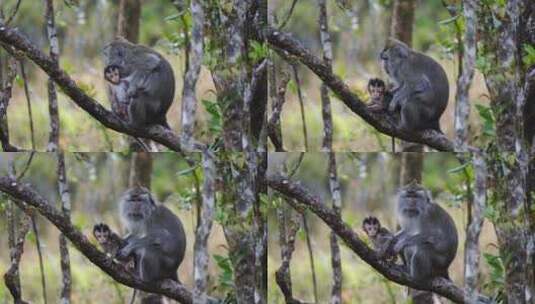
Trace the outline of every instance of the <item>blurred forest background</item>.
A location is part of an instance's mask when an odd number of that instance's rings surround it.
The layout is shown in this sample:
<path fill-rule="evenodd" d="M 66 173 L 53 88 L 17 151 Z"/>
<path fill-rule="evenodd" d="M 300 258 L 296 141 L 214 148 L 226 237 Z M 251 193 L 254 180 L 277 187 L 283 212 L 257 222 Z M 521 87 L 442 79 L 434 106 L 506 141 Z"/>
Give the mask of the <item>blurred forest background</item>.
<path fill-rule="evenodd" d="M 101 56 L 101 49 L 116 36 L 119 0 L 77 0 L 75 1 L 54 1 L 56 24 L 60 49 L 59 66 L 66 71 L 88 95 L 103 103 L 106 108 L 111 109 L 106 93 L 105 81 L 103 77 L 103 60 Z M 185 41 L 183 33 L 184 26 L 192 27 L 190 14 L 178 14 L 177 10 L 170 1 L 142 1 L 140 24 L 139 43 L 150 47 L 162 54 L 172 65 L 175 75 L 176 88 L 174 102 L 167 115 L 168 122 L 173 130 L 179 130 L 180 118 L 182 83 L 185 66 L 183 53 Z M 73 103 L 59 88 L 58 101 L 62 134 L 60 144 L 63 149 L 69 151 L 125 151 L 128 147 L 123 135 L 105 127 Z M 24 60 L 32 108 L 35 128 L 36 147 L 46 147 L 48 130 L 49 121 L 47 95 L 47 75 L 30 61 Z M 202 68 L 197 85 L 197 96 L 199 103 L 195 137 L 206 143 L 216 137 L 221 118 L 216 110 L 212 79 L 206 69 Z M 48 45 L 44 15 L 44 3 L 40 1 L 21 1 L 20 8 L 11 25 L 15 27 L 41 50 L 48 51 Z M 23 79 L 17 75 L 8 112 L 11 142 L 16 146 L 30 149 L 30 127 Z M 2 0 L 2 6 L 9 12 L 15 5 L 18 0 Z M 0 56 L 6 53 L 0 48 Z"/>
<path fill-rule="evenodd" d="M 374 215 L 391 231 L 396 231 L 395 208 L 395 197 L 400 181 L 400 154 L 378 153 L 336 153 L 338 177 L 341 186 L 342 200 L 341 214 L 345 222 L 353 227 L 362 239 L 368 239 L 361 228 L 362 220 L 369 215 Z M 463 286 L 465 228 L 467 220 L 466 181 L 473 181 L 473 169 L 469 166 L 461 166 L 454 154 L 446 153 L 424 153 L 423 158 L 422 184 L 431 191 L 434 201 L 444 208 L 454 219 L 459 235 L 459 245 L 456 257 L 449 271 L 450 277 L 457 286 Z M 405 287 L 389 281 L 364 262 L 340 240 L 342 268 L 343 273 L 342 296 L 343 303 L 410 303 L 405 297 Z M 325 223 L 309 211 L 306 216 L 310 236 L 317 280 L 318 298 L 320 303 L 327 303 L 331 297 L 332 273 L 329 234 L 331 230 Z M 480 248 L 482 256 L 480 271 L 481 292 L 490 295 L 495 295 L 503 284 L 503 267 L 498 257 L 497 241 L 493 226 L 486 220 L 480 235 Z M 319 153 L 306 153 L 293 179 L 299 181 L 327 206 L 331 206 L 331 196 L 329 188 L 327 154 Z M 292 280 L 293 296 L 307 302 L 314 302 L 311 265 L 309 259 L 305 230 L 301 227 L 297 234 L 296 248 L 290 264 Z M 281 264 L 279 240 L 279 226 L 275 208 L 288 208 L 287 204 L 270 195 L 273 208 L 268 213 L 269 227 L 268 254 L 268 303 L 284 303 L 284 298 L 275 280 L 275 272 Z M 270 173 L 281 172 L 281 166 L 285 160 L 290 170 L 298 163 L 299 153 L 269 153 L 269 169 Z M 489 214 L 493 209 L 489 206 L 484 214 Z"/>
<path fill-rule="evenodd" d="M 349 0 L 345 1 L 327 1 L 327 15 L 333 50 L 333 72 L 342 78 L 363 101 L 368 99 L 366 88 L 369 78 L 379 77 L 386 81 L 388 77 L 381 68 L 378 59 L 379 54 L 388 39 L 393 0 L 374 0 L 362 1 Z M 454 138 L 454 104 L 458 69 L 457 46 L 457 31 L 464 31 L 463 18 L 452 18 L 442 0 L 417 0 L 412 35 L 412 47 L 416 50 L 432 57 L 443 66 L 449 79 L 450 91 L 448 106 L 441 119 L 441 128 L 448 138 Z M 334 94 L 330 94 L 335 101 L 331 102 L 333 117 L 333 151 L 374 151 L 390 149 L 390 139 L 376 130 L 348 109 Z M 311 70 L 297 63 L 297 67 L 305 108 L 305 119 L 310 150 L 318 150 L 321 146 L 323 127 L 321 112 L 320 81 Z M 282 30 L 292 33 L 303 45 L 317 56 L 321 55 L 318 20 L 318 9 L 315 1 L 297 1 L 292 15 Z M 304 151 L 305 147 L 296 81 L 290 69 L 290 82 L 281 119 L 284 144 L 287 151 Z M 478 62 L 476 62 L 476 69 L 469 96 L 471 111 L 468 143 L 478 146 L 483 122 L 478 113 L 487 113 L 489 101 L 487 89 L 482 75 L 478 70 Z M 269 8 L 280 24 L 285 20 L 293 1 L 269 0 Z M 340 4 L 346 4 L 347 9 L 339 8 Z M 451 4 L 460 1 L 446 1 Z"/>
<path fill-rule="evenodd" d="M 118 199 L 127 188 L 130 171 L 130 155 L 117 153 L 105 153 L 73 154 L 65 154 L 65 161 L 72 202 L 72 223 L 96 245 L 96 241 L 92 236 L 93 224 L 104 222 L 121 235 L 124 235 L 118 217 Z M 187 238 L 186 256 L 178 271 L 178 277 L 187 288 L 193 288 L 193 249 L 196 220 L 194 171 L 202 179 L 202 168 L 198 166 L 192 169 L 178 154 L 172 153 L 152 154 L 153 160 L 151 179 L 151 189 L 156 198 L 178 215 L 184 226 Z M 127 303 L 131 296 L 131 289 L 115 281 L 88 260 L 69 243 L 72 278 L 72 303 Z M 229 262 L 226 242 L 222 229 L 217 220 L 221 218 L 221 211 L 216 209 L 214 224 L 208 242 L 208 251 L 210 259 L 208 269 L 208 293 L 223 298 L 233 286 L 232 267 Z M 49 222 L 35 215 L 42 249 L 47 289 L 48 303 L 53 303 L 57 298 L 61 285 L 60 255 L 58 249 L 58 239 L 59 231 Z M 31 164 L 22 181 L 29 183 L 50 202 L 56 202 L 59 206 L 56 169 L 56 155 L 52 153 L 36 153 Z M 30 230 L 20 265 L 20 272 L 22 287 L 25 299 L 33 303 L 42 303 L 41 279 L 35 234 Z M 14 154 L 2 153 L 0 157 L 0 175 L 6 175 L 8 158 L 13 157 L 18 175 L 22 171 L 30 155 L 19 153 Z M 6 196 L 0 194 L 0 231 L 6 231 L 6 217 L 3 215 L 6 207 Z M 10 263 L 8 250 L 0 250 L 0 273 L 5 273 Z M 5 285 L 0 283 L 0 303 L 11 303 L 12 299 Z M 0 233 L 0 244 L 7 244 L 7 233 Z M 191 159 L 200 160 L 200 155 L 190 154 Z"/>

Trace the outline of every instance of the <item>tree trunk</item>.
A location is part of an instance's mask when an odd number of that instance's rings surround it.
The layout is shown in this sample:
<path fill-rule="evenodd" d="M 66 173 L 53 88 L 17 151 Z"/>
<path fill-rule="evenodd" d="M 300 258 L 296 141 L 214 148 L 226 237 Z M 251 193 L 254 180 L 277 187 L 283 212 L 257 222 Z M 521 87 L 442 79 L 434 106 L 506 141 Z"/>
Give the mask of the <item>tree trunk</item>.
<path fill-rule="evenodd" d="M 532 119 L 534 107 L 532 83 L 535 75 L 533 67 L 526 67 L 521 56 L 525 45 L 533 44 L 535 37 L 533 30 L 535 23 L 535 13 L 531 0 L 511 0 L 506 2 L 504 21 L 496 24 L 492 17 L 495 13 L 492 7 L 483 6 L 478 15 L 481 25 L 480 42 L 486 52 L 482 52 L 481 57 L 491 63 L 490 68 L 483 70 L 491 101 L 491 107 L 495 116 L 496 139 L 489 150 L 487 157 L 492 180 L 491 196 L 497 215 L 493 220 L 499 244 L 500 252 L 505 268 L 505 294 L 508 303 L 532 303 L 534 299 L 535 279 L 534 265 L 535 253 L 533 249 L 535 217 L 532 211 L 532 199 L 529 191 L 533 185 L 533 178 L 529 175 L 533 168 L 533 156 L 532 145 L 534 130 Z"/>
<path fill-rule="evenodd" d="M 411 152 L 409 153 L 402 153 L 401 160 L 401 169 L 400 186 L 403 186 L 412 182 L 413 180 L 421 184 L 422 179 L 423 161 L 423 152 Z"/>
<path fill-rule="evenodd" d="M 139 31 L 141 8 L 141 0 L 121 0 L 119 6 L 119 10 L 117 28 L 117 35 L 125 38 L 129 41 L 133 43 L 138 43 L 139 39 Z"/>
<path fill-rule="evenodd" d="M 146 152 L 140 152 L 132 154 L 130 169 L 129 187 L 142 186 L 150 190 L 151 188 L 152 159 L 151 153 Z"/>
<path fill-rule="evenodd" d="M 391 20 L 391 36 L 401 41 L 405 42 L 408 46 L 412 46 L 412 31 L 414 19 L 415 4 L 414 0 L 395 0 L 394 2 L 392 15 Z"/>
<path fill-rule="evenodd" d="M 394 2 L 391 20 L 390 36 L 407 44 L 408 46 L 412 46 L 412 32 L 414 19 L 415 1 L 413 0 L 395 0 Z M 400 141 L 401 151 L 406 152 L 418 152 L 423 151 L 423 146 L 421 145 L 403 141 Z"/>
<path fill-rule="evenodd" d="M 139 33 L 141 9 L 141 0 L 120 0 L 117 21 L 117 35 L 124 38 L 133 43 L 137 44 L 139 41 Z M 139 152 L 145 150 L 142 143 L 135 139 L 131 137 L 128 137 L 127 140 L 131 151 L 135 151 Z M 147 146 L 150 146 L 150 140 L 140 140 L 147 144 Z"/>

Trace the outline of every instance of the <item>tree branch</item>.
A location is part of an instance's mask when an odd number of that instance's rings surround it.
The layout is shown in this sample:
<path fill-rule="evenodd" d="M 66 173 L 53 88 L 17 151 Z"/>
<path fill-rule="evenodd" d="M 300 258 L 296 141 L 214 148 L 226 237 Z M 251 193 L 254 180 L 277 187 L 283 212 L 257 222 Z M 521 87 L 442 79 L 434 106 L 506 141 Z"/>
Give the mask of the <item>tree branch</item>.
<path fill-rule="evenodd" d="M 295 209 L 306 207 L 319 217 L 346 243 L 348 247 L 368 264 L 388 279 L 397 283 L 416 289 L 430 291 L 445 297 L 457 303 L 469 303 L 468 299 L 468 295 L 464 290 L 457 287 L 450 281 L 444 278 L 436 278 L 428 282 L 420 284 L 413 281 L 407 272 L 403 270 L 402 266 L 390 264 L 379 258 L 375 252 L 365 244 L 351 228 L 332 210 L 323 203 L 307 189 L 296 182 L 290 181 L 285 177 L 278 175 L 267 177 L 268 185 L 273 189 L 295 200 L 286 200 Z M 482 296 L 479 300 L 484 303 Z"/>
<path fill-rule="evenodd" d="M 26 56 L 35 63 L 45 72 L 62 88 L 63 92 L 71 98 L 73 102 L 87 112 L 105 126 L 116 131 L 133 136 L 151 139 L 175 151 L 180 151 L 180 138 L 171 131 L 158 126 L 154 126 L 146 129 L 135 128 L 131 126 L 106 109 L 94 99 L 86 94 L 78 87 L 73 79 L 63 70 L 56 65 L 54 60 L 35 47 L 31 42 L 16 30 L 0 22 L 0 42 L 7 45 L 11 46 Z M 8 52 L 7 47 L 3 45 Z"/>
<path fill-rule="evenodd" d="M 315 73 L 338 97 L 351 111 L 358 115 L 377 130 L 385 134 L 393 136 L 407 141 L 424 144 L 441 151 L 453 151 L 453 143 L 443 134 L 434 130 L 427 130 L 411 133 L 405 131 L 396 127 L 391 117 L 386 113 L 375 113 L 368 110 L 366 106 L 349 88 L 339 77 L 332 73 L 328 65 L 321 59 L 313 55 L 310 51 L 303 47 L 299 41 L 287 33 L 279 31 L 273 28 L 268 26 L 264 32 L 267 40 L 274 50 L 283 57 L 293 56 Z"/>
<path fill-rule="evenodd" d="M 192 304 L 192 293 L 182 285 L 172 280 L 165 280 L 158 282 L 145 282 L 127 272 L 122 265 L 115 262 L 105 254 L 97 249 L 94 245 L 90 243 L 86 236 L 76 229 L 67 217 L 59 211 L 49 202 L 27 184 L 19 183 L 13 178 L 3 175 L 0 179 L 0 190 L 13 198 L 15 203 L 24 210 L 26 208 L 24 202 L 33 207 L 53 224 L 71 241 L 74 246 L 94 264 L 117 281 L 125 285 L 147 292 L 161 294 L 185 304 Z"/>

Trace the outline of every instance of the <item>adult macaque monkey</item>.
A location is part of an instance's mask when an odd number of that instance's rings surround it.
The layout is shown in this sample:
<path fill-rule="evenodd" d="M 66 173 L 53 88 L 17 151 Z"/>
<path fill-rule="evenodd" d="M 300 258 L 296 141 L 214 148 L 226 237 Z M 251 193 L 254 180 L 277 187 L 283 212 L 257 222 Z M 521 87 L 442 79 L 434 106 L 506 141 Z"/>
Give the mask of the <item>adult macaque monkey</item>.
<path fill-rule="evenodd" d="M 166 114 L 173 101 L 175 89 L 175 80 L 172 68 L 168 61 L 158 53 L 147 47 L 130 43 L 126 39 L 119 37 L 104 47 L 103 53 L 105 64 L 104 75 L 109 84 L 109 93 L 113 110 L 113 105 L 127 104 L 128 122 L 137 127 L 145 127 L 153 125 L 160 125 L 169 128 L 166 118 Z M 119 106 L 118 115 L 123 119 L 124 114 Z"/>
<path fill-rule="evenodd" d="M 180 219 L 163 205 L 157 205 L 148 189 L 141 187 L 135 187 L 126 191 L 123 195 L 120 202 L 120 219 L 128 233 L 123 240 L 105 224 L 101 223 L 94 226 L 93 234 L 105 251 L 124 263 L 127 269 L 131 270 L 145 282 L 152 282 L 165 279 L 171 279 L 180 282 L 177 275 L 178 268 L 184 258 L 186 246 L 186 236 Z M 158 302 L 159 296 L 147 295 L 142 302 L 147 303 L 153 301 Z M 134 303 L 136 296 L 136 290 L 134 290 L 130 303 Z"/>
<path fill-rule="evenodd" d="M 400 112 L 400 127 L 405 130 L 410 131 L 419 131 L 427 129 L 432 129 L 440 131 L 439 120 L 446 108 L 449 96 L 449 83 L 445 72 L 441 65 L 430 57 L 413 50 L 404 43 L 395 39 L 391 38 L 381 53 L 380 58 L 384 69 L 394 83 L 393 97 L 388 108 L 389 112 L 394 113 Z"/>
<path fill-rule="evenodd" d="M 401 229 L 389 243 L 382 255 L 387 257 L 401 253 L 411 276 L 416 282 L 425 282 L 436 277 L 444 277 L 449 279 L 448 268 L 455 257 L 458 245 L 458 236 L 456 227 L 451 217 L 442 207 L 432 202 L 429 191 L 414 182 L 401 189 L 398 199 L 396 213 Z"/>
<path fill-rule="evenodd" d="M 186 236 L 180 219 L 166 207 L 155 203 L 151 193 L 144 187 L 135 187 L 126 191 L 120 202 L 120 215 L 121 221 L 128 233 L 125 239 L 126 244 L 116 254 L 117 259 L 124 260 L 133 255 L 136 262 L 136 273 L 143 281 L 152 282 L 164 279 L 172 279 L 178 282 L 177 270 L 185 255 L 186 243 Z"/>

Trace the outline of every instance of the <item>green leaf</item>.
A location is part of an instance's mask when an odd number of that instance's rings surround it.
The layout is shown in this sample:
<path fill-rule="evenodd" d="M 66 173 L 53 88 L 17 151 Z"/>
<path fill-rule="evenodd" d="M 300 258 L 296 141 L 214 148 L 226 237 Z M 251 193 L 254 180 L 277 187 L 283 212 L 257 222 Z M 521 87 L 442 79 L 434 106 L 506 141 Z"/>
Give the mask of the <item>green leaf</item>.
<path fill-rule="evenodd" d="M 214 133 L 217 135 L 221 134 L 222 128 L 222 111 L 219 104 L 217 102 L 203 99 L 201 101 L 205 109 L 208 113 L 210 115 L 210 119 L 208 121 L 208 125 L 210 132 Z"/>
<path fill-rule="evenodd" d="M 464 171 L 466 167 L 467 167 L 471 164 L 468 162 L 465 163 L 460 166 L 454 168 L 447 171 L 447 173 L 451 174 L 452 173 L 458 173 Z"/>
<path fill-rule="evenodd" d="M 523 49 L 524 53 L 523 57 L 522 58 L 524 64 L 528 66 L 535 64 L 535 46 L 525 44 Z"/>
<path fill-rule="evenodd" d="M 494 136 L 495 134 L 495 119 L 491 108 L 487 106 L 480 104 L 476 104 L 475 106 L 477 110 L 479 115 L 483 122 L 483 133 L 488 136 Z"/>
<path fill-rule="evenodd" d="M 455 22 L 460 16 L 460 15 L 456 15 L 452 17 L 445 20 L 440 21 L 437 23 L 441 25 L 445 25 Z"/>
<path fill-rule="evenodd" d="M 268 43 L 260 43 L 256 41 L 252 40 L 250 40 L 250 45 L 251 47 L 248 55 L 251 60 L 256 62 L 261 60 L 269 56 L 269 48 L 267 44 Z"/>
<path fill-rule="evenodd" d="M 476 60 L 476 62 L 475 64 L 477 69 L 481 71 L 484 74 L 486 74 L 491 71 L 492 66 L 490 62 L 487 58 L 483 56 L 479 56 Z"/>
<path fill-rule="evenodd" d="M 184 176 L 189 174 L 195 171 L 195 169 L 199 167 L 198 163 L 197 165 L 188 168 L 180 171 L 178 173 L 177 171 L 177 176 Z"/>

